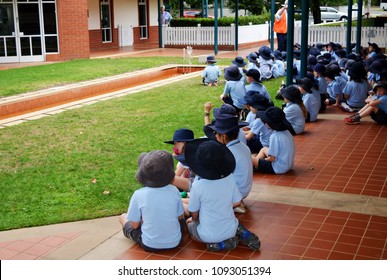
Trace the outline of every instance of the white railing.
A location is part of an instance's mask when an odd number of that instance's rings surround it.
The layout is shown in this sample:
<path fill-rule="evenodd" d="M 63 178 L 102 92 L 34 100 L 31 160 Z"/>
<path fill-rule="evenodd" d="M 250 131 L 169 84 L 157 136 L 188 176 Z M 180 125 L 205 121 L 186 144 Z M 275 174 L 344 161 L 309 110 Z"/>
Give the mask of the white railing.
<path fill-rule="evenodd" d="M 214 45 L 214 27 L 172 27 L 164 26 L 162 30 L 163 38 L 163 45 Z M 233 45 L 235 40 L 235 28 L 229 27 L 218 27 L 218 45 Z"/>
<path fill-rule="evenodd" d="M 166 45 L 208 45 L 210 46 L 214 44 L 214 27 L 171 27 L 165 26 L 162 31 L 163 37 L 163 47 Z M 308 42 L 310 44 L 335 42 L 345 46 L 346 42 L 346 38 L 347 28 L 343 25 L 333 27 L 331 26 L 309 25 Z M 240 44 L 268 40 L 268 23 L 257 25 L 239 26 L 238 33 L 238 43 Z M 372 42 L 383 48 L 387 48 L 387 24 L 383 27 L 362 27 L 361 32 L 361 46 L 367 46 L 367 42 Z M 233 46 L 235 43 L 235 26 L 218 27 L 218 45 L 224 45 Z M 301 26 L 300 22 L 296 22 L 294 29 L 294 42 L 301 43 Z M 351 32 L 351 41 L 355 43 L 357 28 L 352 27 Z"/>
<path fill-rule="evenodd" d="M 308 41 L 309 44 L 323 43 L 323 44 L 331 42 L 339 43 L 344 46 L 346 45 L 347 27 L 342 24 L 339 26 L 321 26 L 317 25 L 309 26 Z M 378 44 L 378 46 L 383 48 L 387 47 L 387 24 L 383 27 L 361 27 L 361 46 L 367 46 L 367 42 L 370 42 Z M 294 28 L 294 42 L 301 42 L 301 25 L 296 24 Z M 351 42 L 354 43 L 356 42 L 357 27 L 351 27 Z"/>

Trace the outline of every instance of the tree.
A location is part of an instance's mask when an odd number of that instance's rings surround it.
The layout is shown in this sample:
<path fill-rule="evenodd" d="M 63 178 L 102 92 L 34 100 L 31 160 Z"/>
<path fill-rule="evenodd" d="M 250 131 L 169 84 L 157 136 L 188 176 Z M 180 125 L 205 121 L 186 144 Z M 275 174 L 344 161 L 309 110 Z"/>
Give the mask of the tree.
<path fill-rule="evenodd" d="M 238 6 L 239 10 L 244 10 L 246 15 L 248 10 L 251 14 L 256 15 L 261 15 L 264 10 L 264 0 L 239 0 L 238 2 Z M 233 12 L 235 12 L 236 7 L 235 2 L 235 0 L 227 0 L 225 6 L 228 8 Z"/>

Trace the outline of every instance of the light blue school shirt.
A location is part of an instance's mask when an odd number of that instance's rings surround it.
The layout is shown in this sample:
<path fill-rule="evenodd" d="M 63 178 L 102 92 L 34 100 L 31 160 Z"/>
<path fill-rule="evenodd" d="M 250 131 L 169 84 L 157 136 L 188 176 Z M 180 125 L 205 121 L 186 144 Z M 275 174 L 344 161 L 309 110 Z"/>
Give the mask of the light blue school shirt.
<path fill-rule="evenodd" d="M 281 76 L 285 76 L 286 73 L 285 70 L 284 62 L 280 60 L 275 60 L 273 66 L 273 77 L 276 78 Z"/>
<path fill-rule="evenodd" d="M 218 77 L 221 75 L 221 71 L 219 67 L 213 64 L 208 64 L 210 65 L 206 66 L 202 73 L 201 77 L 203 77 L 205 78 L 204 82 L 207 84 L 211 82 L 216 82 L 218 81 Z"/>
<path fill-rule="evenodd" d="M 252 62 L 249 62 L 246 68 L 246 72 L 247 71 L 251 69 L 255 69 L 259 71 L 259 68 L 257 64 Z"/>
<path fill-rule="evenodd" d="M 327 93 L 327 82 L 324 77 L 318 77 L 317 80 L 318 80 L 319 90 L 320 94 Z"/>
<path fill-rule="evenodd" d="M 381 100 L 381 103 L 376 106 L 380 109 L 378 110 L 382 110 L 386 115 L 387 113 L 387 95 L 383 95 L 379 97 L 377 97 L 377 99 Z"/>
<path fill-rule="evenodd" d="M 245 95 L 246 92 L 244 82 L 241 80 L 237 81 L 227 81 L 225 87 L 225 88 L 223 93 L 225 97 L 230 96 L 233 102 L 233 105 L 240 109 L 246 108 L 244 107 L 246 106 L 240 103 L 239 103 L 238 99 L 243 99 Z"/>
<path fill-rule="evenodd" d="M 288 130 L 283 131 L 274 131 L 270 137 L 270 143 L 268 151 L 269 155 L 276 157 L 275 161 L 272 164 L 273 169 L 276 174 L 282 174 L 288 171 L 293 168 L 295 152 L 295 148 L 293 136 L 291 134 Z"/>
<path fill-rule="evenodd" d="M 304 131 L 305 121 L 305 120 L 301 107 L 297 104 L 290 102 L 289 102 L 283 110 L 286 116 L 286 118 L 292 126 L 296 134 L 300 134 Z"/>
<path fill-rule="evenodd" d="M 236 162 L 236 166 L 233 175 L 235 179 L 238 189 L 243 198 L 247 197 L 247 196 L 251 190 L 253 179 L 253 167 L 251 158 L 251 154 L 250 150 L 247 145 L 241 142 L 237 139 L 236 139 L 229 142 L 226 146 L 231 152 L 234 156 Z"/>
<path fill-rule="evenodd" d="M 255 119 L 256 119 L 256 114 L 255 114 L 252 112 L 250 110 L 246 117 L 246 122 L 250 123 L 249 124 L 248 127 L 251 128 Z"/>
<path fill-rule="evenodd" d="M 341 71 L 343 72 L 340 72 L 340 75 L 347 83 L 349 79 L 348 80 L 348 76 L 345 72 Z"/>
<path fill-rule="evenodd" d="M 271 100 L 271 97 L 268 91 L 265 86 L 261 83 L 254 81 L 253 82 L 246 86 L 246 92 L 251 91 L 257 91 L 261 94 L 265 96 L 268 100 Z"/>
<path fill-rule="evenodd" d="M 251 130 L 255 135 L 259 135 L 260 141 L 263 147 L 269 147 L 269 143 L 271 134 L 272 134 L 273 130 L 268 128 L 262 121 L 260 118 L 256 118 L 253 123 Z"/>
<path fill-rule="evenodd" d="M 364 106 L 365 104 L 365 99 L 367 98 L 369 90 L 371 89 L 370 86 L 367 81 L 364 80 L 360 83 L 356 82 L 352 80 L 353 81 L 349 81 L 343 91 L 343 93 L 349 96 L 348 100 L 347 98 L 347 103 L 349 106 L 359 108 Z"/>
<path fill-rule="evenodd" d="M 319 110 L 321 107 L 321 98 L 320 93 L 317 89 L 313 87 L 312 89 L 312 93 L 315 98 L 317 102 Z"/>
<path fill-rule="evenodd" d="M 176 247 L 180 243 L 181 235 L 180 224 L 178 220 L 178 216 L 183 215 L 184 211 L 179 191 L 175 186 L 169 185 L 160 188 L 144 187 L 137 190 L 132 195 L 129 206 L 127 216 L 127 220 L 135 222 L 142 222 L 141 228 L 142 234 L 142 241 L 146 246 L 159 249 Z"/>
<path fill-rule="evenodd" d="M 339 84 L 334 80 L 332 80 L 329 84 L 328 82 L 327 91 L 330 98 L 336 99 L 336 97 L 341 95 L 341 92 Z"/>
<path fill-rule="evenodd" d="M 341 75 L 339 76 L 335 76 L 335 80 L 338 84 L 340 89 L 340 94 L 344 93 L 343 92 L 343 88 L 344 89 L 347 83 L 347 82 Z"/>
<path fill-rule="evenodd" d="M 316 99 L 316 98 L 313 94 L 309 93 L 304 93 L 306 94 L 303 94 L 302 98 L 304 105 L 309 113 L 310 117 L 310 122 L 313 122 L 317 120 L 318 113 L 320 108 L 319 104 Z M 321 101 L 321 99 L 319 96 L 319 100 Z"/>
<path fill-rule="evenodd" d="M 240 80 L 244 82 L 245 84 L 246 82 L 246 76 L 244 72 L 243 67 L 238 67 L 239 71 L 242 76 Z"/>
<path fill-rule="evenodd" d="M 199 224 L 197 229 L 200 239 L 207 243 L 211 243 L 220 242 L 235 236 L 238 225 L 238 221 L 233 211 L 233 204 L 241 201 L 242 197 L 238 189 L 233 175 L 231 174 L 224 178 L 216 180 L 209 180 L 202 178 L 198 178 L 192 185 L 188 207 L 188 211 L 193 212 L 199 211 Z"/>

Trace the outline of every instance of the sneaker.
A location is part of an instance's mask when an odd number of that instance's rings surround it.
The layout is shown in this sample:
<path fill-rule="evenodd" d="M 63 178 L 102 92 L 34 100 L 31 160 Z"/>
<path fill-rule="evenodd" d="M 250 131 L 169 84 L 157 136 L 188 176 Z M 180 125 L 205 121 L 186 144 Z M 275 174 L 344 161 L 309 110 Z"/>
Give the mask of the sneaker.
<path fill-rule="evenodd" d="M 241 241 L 241 242 L 247 246 L 251 249 L 255 251 L 255 250 L 259 250 L 261 243 L 257 235 L 256 235 L 248 230 L 241 224 L 239 224 L 237 230 L 237 236 Z"/>
<path fill-rule="evenodd" d="M 355 117 L 348 117 L 344 119 L 346 120 L 344 120 L 346 124 L 352 125 L 356 125 L 360 124 L 360 118 L 357 116 L 353 116 Z"/>
<path fill-rule="evenodd" d="M 230 238 L 218 243 L 208 243 L 207 245 L 207 249 L 212 252 L 224 250 L 232 250 L 236 248 L 238 244 L 239 241 L 237 237 L 233 237 L 231 238 Z"/>

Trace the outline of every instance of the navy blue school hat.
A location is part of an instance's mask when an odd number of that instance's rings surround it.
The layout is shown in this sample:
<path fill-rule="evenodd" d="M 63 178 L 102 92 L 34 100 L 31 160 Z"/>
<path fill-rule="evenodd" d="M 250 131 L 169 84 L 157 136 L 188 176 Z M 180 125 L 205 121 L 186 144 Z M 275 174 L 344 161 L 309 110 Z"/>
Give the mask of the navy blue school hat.
<path fill-rule="evenodd" d="M 313 82 L 308 78 L 306 77 L 303 78 L 297 81 L 298 86 L 299 86 L 304 89 L 307 93 L 312 93 Z"/>
<path fill-rule="evenodd" d="M 246 57 L 247 58 L 249 62 L 254 62 L 252 63 L 256 62 L 256 61 L 258 57 L 258 55 L 254 52 L 249 53 Z"/>
<path fill-rule="evenodd" d="M 283 61 L 282 53 L 279 51 L 277 50 L 273 52 L 274 57 L 279 60 Z"/>
<path fill-rule="evenodd" d="M 289 85 L 291 86 L 288 86 L 281 91 L 282 96 L 288 100 L 293 103 L 299 104 L 302 102 L 302 98 L 301 93 L 297 86 L 293 85 Z"/>
<path fill-rule="evenodd" d="M 311 66 L 315 66 L 317 64 L 317 60 L 315 56 L 309 56 L 307 60 L 307 64 Z"/>
<path fill-rule="evenodd" d="M 269 106 L 270 108 L 270 103 L 268 99 L 258 91 L 248 91 L 244 97 L 244 102 L 241 104 L 249 105 L 254 108 L 258 110 L 266 110 Z"/>
<path fill-rule="evenodd" d="M 205 141 L 198 139 L 197 140 L 187 143 L 185 150 L 185 158 L 187 162 L 190 167 L 196 174 L 202 178 L 210 180 L 216 180 L 224 178 L 230 175 L 235 169 L 236 163 L 235 158 L 229 149 L 224 145 L 215 140 L 211 140 Z"/>
<path fill-rule="evenodd" d="M 242 77 L 241 72 L 240 74 L 239 69 L 237 65 L 232 65 L 229 67 L 224 69 L 225 73 L 224 76 L 227 81 L 239 81 Z"/>
<path fill-rule="evenodd" d="M 315 72 L 324 74 L 326 69 L 326 68 L 323 64 L 317 63 L 314 67 L 313 69 Z"/>
<path fill-rule="evenodd" d="M 207 61 L 205 62 L 210 63 L 208 62 L 212 63 L 216 63 L 218 61 L 214 59 L 216 58 L 212 55 L 209 56 L 207 56 Z"/>
<path fill-rule="evenodd" d="M 174 142 L 188 142 L 193 140 L 194 138 L 194 134 L 192 130 L 184 128 L 175 130 L 173 138 L 171 141 L 164 141 L 164 143 L 169 144 L 174 144 Z"/>
<path fill-rule="evenodd" d="M 260 72 L 256 69 L 252 68 L 247 71 L 245 75 L 253 78 L 255 81 L 260 83 L 261 81 Z"/>
<path fill-rule="evenodd" d="M 272 59 L 272 52 L 270 48 L 266 46 L 261 46 L 263 47 L 260 47 L 258 51 L 260 56 L 265 60 L 269 60 Z"/>
<path fill-rule="evenodd" d="M 266 111 L 261 111 L 257 112 L 257 117 L 259 117 L 264 123 L 268 124 L 271 129 L 278 131 L 283 131 L 288 130 L 290 124 L 286 121 L 286 117 L 284 112 L 280 108 L 272 106 L 265 110 Z"/>
<path fill-rule="evenodd" d="M 232 59 L 232 63 L 238 66 L 238 67 L 242 67 L 246 65 L 246 63 L 242 57 L 241 56 L 237 56 L 233 61 Z"/>

